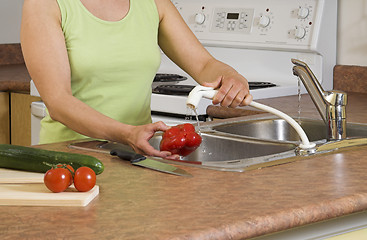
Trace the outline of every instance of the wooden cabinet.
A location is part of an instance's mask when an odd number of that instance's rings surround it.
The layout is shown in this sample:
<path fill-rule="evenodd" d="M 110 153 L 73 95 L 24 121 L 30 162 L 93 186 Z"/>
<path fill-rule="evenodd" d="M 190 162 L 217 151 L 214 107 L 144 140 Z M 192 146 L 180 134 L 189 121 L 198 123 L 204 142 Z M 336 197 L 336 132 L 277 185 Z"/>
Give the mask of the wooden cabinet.
<path fill-rule="evenodd" d="M 0 92 L 0 144 L 9 144 L 10 142 L 10 118 L 9 99 L 9 93 L 7 92 Z"/>
<path fill-rule="evenodd" d="M 35 101 L 40 101 L 39 97 L 30 96 L 28 93 L 17 93 L 11 92 L 10 95 L 10 134 L 11 144 L 15 145 L 30 146 L 31 144 L 31 103 Z"/>

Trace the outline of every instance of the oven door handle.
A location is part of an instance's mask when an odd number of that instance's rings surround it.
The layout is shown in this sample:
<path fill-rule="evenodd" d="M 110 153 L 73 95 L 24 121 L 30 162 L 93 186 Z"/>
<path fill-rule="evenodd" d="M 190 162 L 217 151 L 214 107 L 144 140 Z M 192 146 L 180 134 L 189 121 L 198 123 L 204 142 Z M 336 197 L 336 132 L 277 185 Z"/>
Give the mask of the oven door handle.
<path fill-rule="evenodd" d="M 39 117 L 42 118 L 46 116 L 46 108 L 45 104 L 41 101 L 36 101 L 38 102 L 32 102 L 31 105 L 31 114 L 35 116 L 35 117 Z"/>

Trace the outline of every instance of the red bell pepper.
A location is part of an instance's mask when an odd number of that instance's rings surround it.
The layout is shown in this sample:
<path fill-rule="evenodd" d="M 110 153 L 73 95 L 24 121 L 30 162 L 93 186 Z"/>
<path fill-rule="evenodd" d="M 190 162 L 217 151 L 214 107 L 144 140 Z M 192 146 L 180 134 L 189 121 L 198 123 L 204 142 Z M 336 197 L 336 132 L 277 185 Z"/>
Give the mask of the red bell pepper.
<path fill-rule="evenodd" d="M 174 126 L 169 129 L 163 134 L 162 139 L 160 143 L 160 151 L 168 151 L 173 154 L 177 154 L 181 156 L 186 156 L 196 150 L 200 146 L 202 139 L 199 134 L 195 132 L 195 128 L 192 124 L 187 123 L 175 126 Z"/>

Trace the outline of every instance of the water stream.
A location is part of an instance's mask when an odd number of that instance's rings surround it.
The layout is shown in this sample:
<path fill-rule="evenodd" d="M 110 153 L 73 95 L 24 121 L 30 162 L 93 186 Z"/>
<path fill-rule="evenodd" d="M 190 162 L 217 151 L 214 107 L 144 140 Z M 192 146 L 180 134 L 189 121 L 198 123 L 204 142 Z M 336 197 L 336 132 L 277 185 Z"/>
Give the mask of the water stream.
<path fill-rule="evenodd" d="M 299 77 L 298 79 L 298 118 L 297 120 L 298 124 L 302 125 L 301 124 L 301 81 Z"/>
<path fill-rule="evenodd" d="M 187 107 L 187 110 L 185 120 L 192 120 L 191 114 L 192 112 L 196 115 L 195 116 L 196 119 L 198 132 L 201 136 L 201 130 L 200 123 L 196 107 L 195 109 L 193 108 Z"/>

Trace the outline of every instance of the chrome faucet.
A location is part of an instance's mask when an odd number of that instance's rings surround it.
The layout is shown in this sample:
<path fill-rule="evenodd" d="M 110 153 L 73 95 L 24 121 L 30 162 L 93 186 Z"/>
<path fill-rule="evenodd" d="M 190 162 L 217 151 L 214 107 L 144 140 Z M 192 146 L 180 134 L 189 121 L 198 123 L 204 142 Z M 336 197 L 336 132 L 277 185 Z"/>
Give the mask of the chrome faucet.
<path fill-rule="evenodd" d="M 336 90 L 324 91 L 322 87 L 317 79 L 307 64 L 303 62 L 296 59 L 291 60 L 294 65 L 293 68 L 293 74 L 300 78 L 314 103 L 321 116 L 327 127 L 327 140 L 341 140 L 346 138 L 346 113 L 347 95 L 345 92 Z"/>

